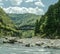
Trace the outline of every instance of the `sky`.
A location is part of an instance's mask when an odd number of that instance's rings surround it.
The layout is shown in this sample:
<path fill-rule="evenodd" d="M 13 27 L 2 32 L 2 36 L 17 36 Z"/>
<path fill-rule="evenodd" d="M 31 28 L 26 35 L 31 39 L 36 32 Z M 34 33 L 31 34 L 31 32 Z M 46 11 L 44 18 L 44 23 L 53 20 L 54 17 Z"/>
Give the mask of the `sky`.
<path fill-rule="evenodd" d="M 58 0 L 0 0 L 0 7 L 4 9 L 3 10 L 7 13 L 12 13 L 19 14 L 30 13 L 38 15 L 42 15 L 47 11 L 49 6 L 56 3 Z"/>

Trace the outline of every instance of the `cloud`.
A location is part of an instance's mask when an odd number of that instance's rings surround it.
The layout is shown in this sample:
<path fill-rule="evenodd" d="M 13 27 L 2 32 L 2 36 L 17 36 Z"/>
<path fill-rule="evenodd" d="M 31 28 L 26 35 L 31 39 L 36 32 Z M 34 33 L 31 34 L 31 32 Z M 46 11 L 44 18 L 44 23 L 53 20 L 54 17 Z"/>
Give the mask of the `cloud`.
<path fill-rule="evenodd" d="M 6 13 L 13 13 L 22 14 L 27 13 L 31 13 L 35 14 L 40 15 L 44 14 L 43 8 L 42 10 L 40 7 L 44 7 L 43 2 L 42 4 L 41 0 L 0 0 L 0 7 L 4 7 L 2 8 L 4 9 Z"/>
<path fill-rule="evenodd" d="M 30 7 L 31 8 L 21 7 L 10 7 L 8 8 L 2 8 L 4 9 L 6 13 L 12 13 L 21 14 L 28 13 L 32 13 L 37 15 L 41 15 L 45 13 L 44 12 L 43 9 L 39 9 L 38 7 L 34 8 Z"/>
<path fill-rule="evenodd" d="M 45 6 L 41 0 L 27 0 L 24 2 L 28 3 L 32 4 L 32 3 L 37 6 L 40 7 L 44 7 Z"/>
<path fill-rule="evenodd" d="M 24 1 L 21 0 L 10 0 L 12 5 L 19 5 Z"/>
<path fill-rule="evenodd" d="M 44 14 L 43 13 L 43 9 L 39 9 L 38 7 L 34 8 L 28 8 L 28 13 L 32 13 L 38 15 Z"/>
<path fill-rule="evenodd" d="M 27 0 L 24 2 L 33 2 L 35 0 Z"/>
<path fill-rule="evenodd" d="M 37 2 L 35 2 L 35 5 L 44 7 L 44 5 L 41 1 L 41 0 Z"/>

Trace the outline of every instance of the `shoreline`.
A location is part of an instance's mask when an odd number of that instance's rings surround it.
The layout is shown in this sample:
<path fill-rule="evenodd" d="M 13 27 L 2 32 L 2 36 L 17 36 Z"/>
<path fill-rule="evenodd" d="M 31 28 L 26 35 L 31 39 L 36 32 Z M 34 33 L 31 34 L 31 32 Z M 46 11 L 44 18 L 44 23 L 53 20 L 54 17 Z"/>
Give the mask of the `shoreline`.
<path fill-rule="evenodd" d="M 19 39 L 19 38 L 13 38 L 12 37 L 10 38 L 10 42 L 8 42 L 9 41 L 9 39 L 7 40 L 6 38 L 2 39 L 2 41 L 0 41 L 1 43 L 3 41 L 6 41 L 2 43 L 9 43 L 9 44 L 14 44 L 15 42 L 20 44 L 23 44 L 25 47 L 34 47 L 35 46 L 43 47 L 43 48 L 59 48 L 60 49 L 60 39 L 41 39 L 41 38 L 35 38 L 35 37 L 34 38 L 22 38 L 22 39 Z M 11 39 L 12 38 L 12 39 Z M 5 40 L 4 39 L 5 39 Z M 14 40 L 13 40 L 14 39 Z M 12 42 L 11 42 L 12 41 Z"/>

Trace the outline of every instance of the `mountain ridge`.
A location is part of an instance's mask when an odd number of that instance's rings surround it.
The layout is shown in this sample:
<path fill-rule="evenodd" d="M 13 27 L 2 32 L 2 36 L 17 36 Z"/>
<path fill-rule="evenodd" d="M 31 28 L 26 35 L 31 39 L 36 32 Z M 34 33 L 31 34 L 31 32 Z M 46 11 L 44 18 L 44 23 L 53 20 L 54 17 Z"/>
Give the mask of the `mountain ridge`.
<path fill-rule="evenodd" d="M 20 26 L 27 25 L 34 25 L 36 20 L 39 19 L 40 19 L 41 16 L 39 15 L 31 14 L 28 13 L 24 14 L 8 14 L 12 20 L 16 23 L 16 25 Z"/>

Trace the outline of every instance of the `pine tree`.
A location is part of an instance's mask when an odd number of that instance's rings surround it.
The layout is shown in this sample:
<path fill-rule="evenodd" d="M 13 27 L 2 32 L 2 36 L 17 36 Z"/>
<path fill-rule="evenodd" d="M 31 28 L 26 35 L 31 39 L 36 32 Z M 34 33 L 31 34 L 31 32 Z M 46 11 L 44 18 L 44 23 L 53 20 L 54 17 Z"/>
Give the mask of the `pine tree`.
<path fill-rule="evenodd" d="M 39 27 L 40 29 L 39 23 L 38 19 L 37 21 L 36 19 L 35 28 L 35 35 L 36 35 L 40 32 Z"/>

